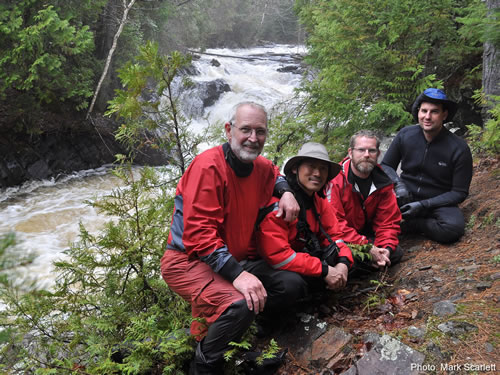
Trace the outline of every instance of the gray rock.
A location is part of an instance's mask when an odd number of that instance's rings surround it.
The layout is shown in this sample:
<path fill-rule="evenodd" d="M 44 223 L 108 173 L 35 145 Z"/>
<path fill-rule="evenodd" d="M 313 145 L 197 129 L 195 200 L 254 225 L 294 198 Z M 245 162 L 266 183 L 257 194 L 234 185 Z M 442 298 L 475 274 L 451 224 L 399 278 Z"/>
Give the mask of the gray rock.
<path fill-rule="evenodd" d="M 427 345 L 426 349 L 428 353 L 429 353 L 437 359 L 444 360 L 448 360 L 452 357 L 451 356 L 448 352 L 443 352 L 439 346 L 432 342 L 431 343 Z"/>
<path fill-rule="evenodd" d="M 461 293 L 456 294 L 449 298 L 449 301 L 454 302 L 455 302 L 465 297 L 465 293 L 463 292 L 459 292 Z"/>
<path fill-rule="evenodd" d="M 397 340 L 387 335 L 379 336 L 375 334 L 365 335 L 365 342 L 371 342 L 373 345 L 372 349 L 367 353 L 343 374 L 354 375 L 354 374 L 361 375 L 407 375 L 418 374 L 417 368 L 423 363 L 425 356 L 421 353 L 416 351 Z"/>
<path fill-rule="evenodd" d="M 417 252 L 419 249 L 420 251 L 421 246 L 417 246 L 419 245 L 415 246 L 414 246 L 408 249 L 407 250 L 408 253 Z"/>
<path fill-rule="evenodd" d="M 495 273 L 490 275 L 490 280 L 494 281 L 498 279 L 500 279 L 500 272 Z"/>
<path fill-rule="evenodd" d="M 296 73 L 298 72 L 300 67 L 298 66 L 288 65 L 290 66 L 287 66 L 280 68 L 277 69 L 278 72 L 289 72 Z"/>
<path fill-rule="evenodd" d="M 473 273 L 479 269 L 481 267 L 478 265 L 469 265 L 471 266 L 459 267 L 457 268 L 457 272 L 460 272 Z"/>
<path fill-rule="evenodd" d="M 481 282 L 476 285 L 476 289 L 480 290 L 478 291 L 483 291 L 487 289 L 491 288 L 492 284 L 491 282 Z"/>
<path fill-rule="evenodd" d="M 420 338 L 421 338 L 425 335 L 426 331 L 425 327 L 419 328 L 414 326 L 410 326 L 408 329 L 408 334 L 413 337 Z"/>
<path fill-rule="evenodd" d="M 433 314 L 441 317 L 454 314 L 456 313 L 456 307 L 451 301 L 447 300 L 443 300 L 434 304 Z"/>
<path fill-rule="evenodd" d="M 214 104 L 219 99 L 222 94 L 231 90 L 230 86 L 222 79 L 218 79 L 211 81 L 202 81 L 198 82 L 194 81 L 187 87 L 182 84 L 180 80 L 175 81 L 174 88 L 174 95 L 179 95 L 179 102 L 181 105 L 183 111 L 188 117 L 199 118 L 204 114 L 204 109 Z"/>
<path fill-rule="evenodd" d="M 485 348 L 486 352 L 491 353 L 494 351 L 494 347 L 491 343 L 487 342 L 485 344 Z"/>
<path fill-rule="evenodd" d="M 440 324 L 436 327 L 442 332 L 450 335 L 451 336 L 457 336 L 479 329 L 474 325 L 466 322 L 460 321 L 454 321 L 453 320 Z"/>

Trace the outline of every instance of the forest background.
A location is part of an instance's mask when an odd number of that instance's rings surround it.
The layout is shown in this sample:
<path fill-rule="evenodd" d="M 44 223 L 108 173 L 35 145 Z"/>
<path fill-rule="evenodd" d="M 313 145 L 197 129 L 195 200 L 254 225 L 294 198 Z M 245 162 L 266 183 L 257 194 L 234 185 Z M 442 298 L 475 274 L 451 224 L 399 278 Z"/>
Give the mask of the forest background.
<path fill-rule="evenodd" d="M 271 110 L 270 133 L 265 154 L 278 164 L 293 153 L 307 138 L 327 144 L 335 160 L 345 153 L 347 137 L 359 128 L 371 128 L 389 134 L 412 122 L 409 109 L 415 97 L 427 87 L 441 87 L 461 106 L 454 124 L 461 134 L 468 132 L 474 152 L 498 155 L 500 110 L 498 48 L 500 44 L 499 1 L 461 0 L 410 0 L 254 1 L 221 0 L 151 1 L 120 0 L 76 1 L 6 0 L 0 6 L 0 138 L 3 145 L 15 145 L 19 153 L 29 145 L 63 132 L 78 137 L 98 131 L 104 121 L 113 131 L 121 147 L 115 172 L 127 186 L 91 203 L 111 219 L 100 235 L 92 235 L 82 226 L 79 241 L 67 250 L 68 260 L 57 263 L 58 281 L 54 290 L 38 290 L 33 286 L 20 285 L 3 273 L 1 295 L 3 301 L 0 369 L 14 373 L 89 373 L 181 373 L 192 352 L 192 341 L 182 330 L 190 324 L 189 307 L 169 291 L 159 275 L 159 263 L 167 236 L 172 206 L 172 188 L 196 153 L 200 139 L 189 133 L 189 119 L 181 114 L 171 88 L 174 78 L 184 72 L 192 58 L 189 49 L 215 47 L 245 47 L 270 42 L 307 44 L 308 52 L 305 63 L 308 68 L 298 99 Z M 169 161 L 164 175 L 149 167 L 132 174 L 131 164 L 144 148 L 161 151 Z M 1 269 L 8 270 L 29 259 L 14 259 L 15 235 L 10 233 L 0 241 Z M 167 96 L 167 106 L 160 105 L 159 95 Z"/>

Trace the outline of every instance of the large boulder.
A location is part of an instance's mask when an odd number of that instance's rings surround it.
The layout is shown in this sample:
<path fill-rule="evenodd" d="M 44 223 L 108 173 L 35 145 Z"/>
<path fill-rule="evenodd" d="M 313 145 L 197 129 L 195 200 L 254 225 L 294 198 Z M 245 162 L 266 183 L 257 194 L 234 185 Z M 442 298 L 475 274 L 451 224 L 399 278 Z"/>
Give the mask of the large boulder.
<path fill-rule="evenodd" d="M 177 88 L 179 97 L 179 102 L 181 105 L 183 111 L 188 117 L 197 118 L 202 117 L 206 108 L 212 106 L 220 98 L 223 93 L 231 91 L 230 87 L 224 79 L 217 79 L 210 81 L 205 81 L 193 82 L 188 88 L 184 88 L 181 84 Z"/>

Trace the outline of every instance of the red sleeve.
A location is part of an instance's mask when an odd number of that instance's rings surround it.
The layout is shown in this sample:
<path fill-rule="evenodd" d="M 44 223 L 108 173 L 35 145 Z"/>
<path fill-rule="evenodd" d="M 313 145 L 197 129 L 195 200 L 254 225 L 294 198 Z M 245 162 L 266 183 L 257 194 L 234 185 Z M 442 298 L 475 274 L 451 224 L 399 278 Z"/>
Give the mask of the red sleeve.
<path fill-rule="evenodd" d="M 344 176 L 339 173 L 333 180 L 329 182 L 328 190 L 329 192 L 329 200 L 334 212 L 338 222 L 338 227 L 342 234 L 343 240 L 347 243 L 362 244 L 366 244 L 369 242 L 365 236 L 358 233 L 356 229 L 349 225 L 348 221 L 346 219 L 346 213 L 343 206 L 341 195 L 340 195 L 343 183 Z"/>
<path fill-rule="evenodd" d="M 290 232 L 295 232 L 294 230 L 297 220 L 291 223 L 287 223 L 281 218 L 276 217 L 277 210 L 269 213 L 260 224 L 260 227 L 256 234 L 258 249 L 259 253 L 268 263 L 272 268 L 296 272 L 302 275 L 320 277 L 322 272 L 322 265 L 319 259 L 303 252 L 297 252 L 293 250 L 290 244 L 289 239 Z M 278 202 L 276 198 L 273 199 L 270 203 Z"/>
<path fill-rule="evenodd" d="M 351 267 L 353 264 L 353 258 L 352 253 L 348 246 L 344 243 L 348 241 L 346 241 L 343 233 L 338 221 L 337 217 L 333 208 L 326 199 L 316 197 L 316 202 L 319 207 L 318 212 L 320 215 L 321 224 L 326 232 L 337 245 L 339 248 L 339 256 L 347 258 L 351 264 Z M 329 242 L 327 238 L 323 238 L 323 246 L 327 246 Z"/>
<path fill-rule="evenodd" d="M 220 235 L 219 230 L 224 221 L 224 179 L 222 175 L 225 171 L 220 169 L 215 162 L 208 163 L 204 158 L 200 160 L 194 160 L 183 177 L 182 191 L 184 227 L 183 236 L 182 238 L 187 254 L 196 253 L 199 257 L 206 256 L 216 250 L 225 246 L 224 242 Z"/>
<path fill-rule="evenodd" d="M 399 243 L 398 236 L 400 232 L 401 213 L 397 204 L 397 200 L 393 189 L 393 185 L 390 185 L 383 188 L 380 192 L 380 196 L 377 198 L 378 204 L 375 216 L 372 221 L 372 226 L 375 233 L 375 239 L 374 244 L 375 246 L 385 248 L 390 247 L 394 251 Z"/>

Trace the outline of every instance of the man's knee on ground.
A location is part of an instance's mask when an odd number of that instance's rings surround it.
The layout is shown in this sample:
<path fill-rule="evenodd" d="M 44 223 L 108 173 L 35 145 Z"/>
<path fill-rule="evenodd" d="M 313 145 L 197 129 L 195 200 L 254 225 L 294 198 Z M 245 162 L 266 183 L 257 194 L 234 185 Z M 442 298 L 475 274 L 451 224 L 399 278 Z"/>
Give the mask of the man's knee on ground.
<path fill-rule="evenodd" d="M 465 225 L 461 225 L 460 223 L 455 223 L 449 222 L 442 220 L 438 221 L 436 220 L 434 224 L 429 229 L 425 235 L 436 242 L 445 243 L 450 243 L 458 241 L 463 235 L 465 230 Z"/>

